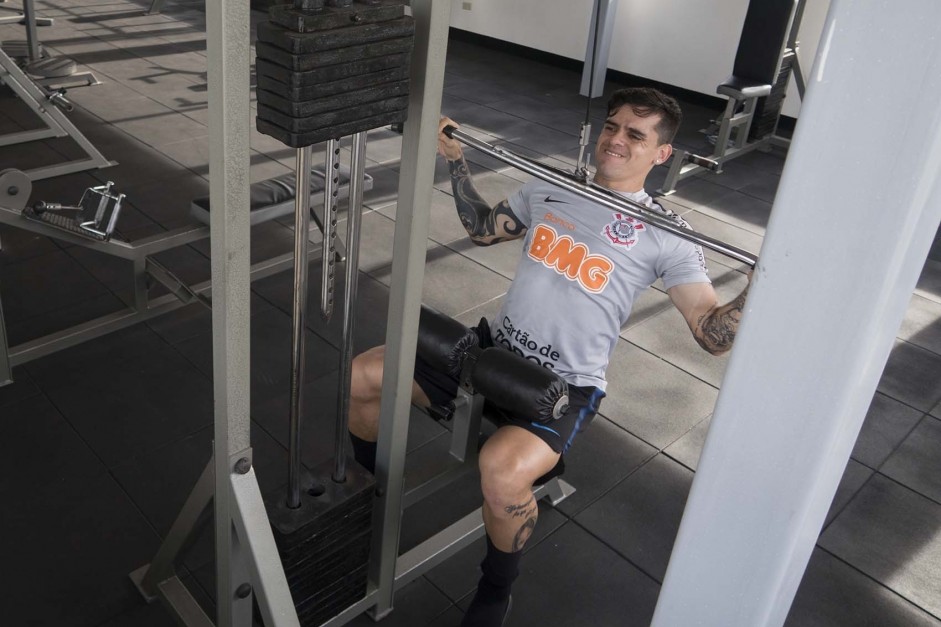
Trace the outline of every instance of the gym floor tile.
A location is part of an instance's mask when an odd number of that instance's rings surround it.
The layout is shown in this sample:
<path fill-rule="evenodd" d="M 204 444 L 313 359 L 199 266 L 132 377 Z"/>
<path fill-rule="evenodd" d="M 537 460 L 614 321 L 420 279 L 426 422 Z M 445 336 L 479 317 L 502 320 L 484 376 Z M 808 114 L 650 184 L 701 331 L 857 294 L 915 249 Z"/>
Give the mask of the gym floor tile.
<path fill-rule="evenodd" d="M 54 625 L 62 627 L 96 625 L 139 604 L 142 599 L 127 574 L 152 560 L 159 539 L 109 474 L 100 473 L 92 476 L 67 475 L 62 479 L 39 488 L 32 485 L 22 485 L 5 497 L 5 502 L 18 504 L 4 509 L 5 532 L 0 539 L 0 554 L 4 555 L 4 570 L 17 576 L 4 578 L 4 621 L 11 625 Z"/>
<path fill-rule="evenodd" d="M 94 297 L 104 292 L 106 288 L 62 250 L 52 252 L 15 264 L 0 266 L 0 281 L 3 287 L 3 309 L 7 325 L 11 328 L 14 323 L 72 305 L 76 302 Z"/>
<path fill-rule="evenodd" d="M 3 407 L 3 418 L 0 422 L 0 495 L 22 485 L 24 477 L 29 477 L 30 485 L 38 489 L 52 483 L 59 483 L 68 476 L 86 477 L 104 472 L 105 468 L 87 445 L 44 395 L 34 397 Z"/>
<path fill-rule="evenodd" d="M 475 244 L 467 238 L 445 245 L 450 249 L 466 258 L 511 280 L 515 277 L 516 268 L 523 252 L 523 239 L 502 243 L 498 246 L 488 246 L 482 247 Z"/>
<path fill-rule="evenodd" d="M 448 610 L 434 618 L 434 620 L 427 624 L 427 627 L 459 627 L 461 621 L 464 615 L 458 607 L 452 605 Z"/>
<path fill-rule="evenodd" d="M 922 411 L 928 411 L 941 400 L 941 356 L 925 350 L 907 342 L 897 341 L 889 357 L 877 389 L 887 395 Z"/>
<path fill-rule="evenodd" d="M 474 80 L 466 71 L 461 73 L 466 79 L 445 87 L 444 91 L 446 95 L 459 97 L 481 105 L 486 105 L 506 99 L 508 94 L 506 86 L 483 80 Z M 480 69 L 480 73 L 487 70 Z"/>
<path fill-rule="evenodd" d="M 41 391 L 31 378 L 24 366 L 13 367 L 11 372 L 12 382 L 0 387 L 0 408 L 17 403 L 22 401 L 39 395 Z"/>
<path fill-rule="evenodd" d="M 72 326 L 88 322 L 96 318 L 124 310 L 126 306 L 118 297 L 111 293 L 101 293 L 86 300 L 82 300 L 68 306 L 31 317 L 9 325 L 7 329 L 9 342 L 12 347 L 17 347 L 16 351 L 20 352 L 27 349 L 20 344 L 30 341 L 37 341 L 41 342 L 40 338 L 63 331 Z"/>
<path fill-rule="evenodd" d="M 820 546 L 913 603 L 935 615 L 941 615 L 941 597 L 936 593 L 941 587 L 941 504 L 936 503 L 876 473 L 820 537 Z"/>
<path fill-rule="evenodd" d="M 393 611 L 382 620 L 380 624 L 384 627 L 417 627 L 431 624 L 434 619 L 450 607 L 450 601 L 424 578 L 418 578 L 396 593 L 394 601 Z M 372 627 L 377 624 L 372 618 L 364 614 L 346 624 L 350 627 Z"/>
<path fill-rule="evenodd" d="M 603 402 L 600 413 L 642 440 L 662 450 L 713 411 L 718 392 L 711 386 L 653 355 L 622 340 L 618 342 L 607 371 L 608 395 Z"/>
<path fill-rule="evenodd" d="M 0 246 L 2 246 L 2 255 L 0 255 L 0 267 L 12 265 L 51 253 L 59 249 L 51 238 L 25 230 L 2 224 L 0 228 Z"/>
<path fill-rule="evenodd" d="M 189 215 L 191 200 L 209 195 L 209 184 L 205 179 L 178 165 L 178 171 L 171 184 L 164 180 L 154 180 L 125 185 L 120 188 L 121 192 L 126 194 L 126 200 L 153 221 L 168 229 L 193 224 L 194 220 Z"/>
<path fill-rule="evenodd" d="M 941 302 L 930 300 L 916 294 L 911 299 L 898 334 L 899 339 L 905 340 L 915 345 L 935 353 L 941 355 Z"/>
<path fill-rule="evenodd" d="M 429 239 L 436 243 L 447 244 L 456 240 L 467 239 L 467 233 L 460 221 L 453 198 L 449 193 L 433 188 L 429 217 L 428 231 Z M 397 214 L 397 202 L 377 208 L 377 212 L 394 221 Z"/>
<path fill-rule="evenodd" d="M 699 210 L 687 210 L 682 214 L 684 219 L 688 221 L 693 229 L 704 234 L 729 243 L 757 255 L 760 249 L 763 237 L 752 229 L 732 224 L 714 215 L 706 214 Z M 714 280 L 729 267 L 747 270 L 745 264 L 714 251 L 704 248 L 708 268 L 710 272 L 710 277 Z"/>
<path fill-rule="evenodd" d="M 522 562 L 520 576 L 513 588 L 514 606 L 506 627 L 530 627 L 534 625 L 564 625 L 568 626 L 613 625 L 628 627 L 646 627 L 651 621 L 659 585 L 571 521 L 535 547 Z"/>
<path fill-rule="evenodd" d="M 941 627 L 941 622 L 825 551 L 816 548 L 812 556 L 785 623 L 785 627 L 859 627 L 865 625 L 884 627 Z"/>
<path fill-rule="evenodd" d="M 715 202 L 715 206 L 698 206 L 694 208 L 702 213 L 713 216 L 740 228 L 759 233 L 763 235 L 771 213 L 772 207 L 770 202 L 740 193 L 736 193 L 725 196 Z"/>
<path fill-rule="evenodd" d="M 941 504 L 941 420 L 926 415 L 881 468 L 880 472 L 911 489 Z"/>
<path fill-rule="evenodd" d="M 212 427 L 207 426 L 193 434 L 160 447 L 156 447 L 113 467 L 111 472 L 117 482 L 161 537 L 165 537 L 212 455 Z"/>
<path fill-rule="evenodd" d="M 102 623 L 99 627 L 177 627 L 178 624 L 164 604 L 159 602 L 154 602 L 147 604 L 141 596 L 139 604 L 128 610 Z M 180 575 L 181 581 L 199 602 L 202 607 L 211 607 L 212 603 L 192 576 L 188 574 Z"/>
<path fill-rule="evenodd" d="M 653 354 L 661 357 L 678 368 L 718 388 L 721 384 L 729 359 L 728 355 L 715 356 L 703 350 L 696 342 L 684 318 L 678 311 L 672 307 L 634 327 L 621 336 L 626 340 Z M 735 297 L 741 290 L 719 290 L 719 301 L 724 303 Z M 735 280 L 735 284 L 744 287 L 745 281 L 743 276 L 740 282 Z M 728 297 L 721 292 L 734 291 L 735 295 Z"/>
<path fill-rule="evenodd" d="M 686 500 L 692 481 L 693 473 L 664 455 L 658 455 L 574 518 L 592 534 L 627 558 L 640 569 L 658 581 L 662 581 L 680 522 Z"/>
<path fill-rule="evenodd" d="M 193 303 L 151 319 L 145 323 L 148 328 L 169 344 L 174 345 L 202 334 L 211 333 L 212 326 L 211 311 L 200 303 Z M 255 315 L 264 310 L 272 307 L 271 303 L 254 293 L 251 296 L 251 315 Z"/>
<path fill-rule="evenodd" d="M 669 201 L 680 205 L 692 210 L 705 210 L 712 206 L 723 207 L 726 200 L 736 195 L 735 191 L 715 183 L 710 178 L 698 177 L 693 177 L 678 183 L 675 192 L 669 196 Z M 722 215 L 717 217 L 722 220 Z"/>
<path fill-rule="evenodd" d="M 77 383 L 56 388 L 48 393 L 51 400 L 106 465 L 110 467 L 148 450 L 195 432 L 213 421 L 212 387 L 209 379 L 171 349 L 148 354 L 146 359 L 125 362 L 124 367 L 113 371 L 108 376 L 98 376 L 94 369 Z"/>
<path fill-rule="evenodd" d="M 484 301 L 488 301 L 505 293 L 509 283 L 507 279 L 492 271 L 477 264 L 468 264 L 465 258 L 447 247 L 437 246 L 428 251 L 426 258 L 422 298 L 422 303 L 448 315 L 457 315 L 470 309 Z M 391 281 L 391 265 L 369 273 L 384 284 L 389 285 Z"/>
<path fill-rule="evenodd" d="M 666 455 L 695 472 L 697 468 L 700 457 L 711 422 L 711 414 L 663 450 Z"/>
<path fill-rule="evenodd" d="M 908 435 L 922 417 L 922 412 L 877 392 L 874 396 L 852 452 L 852 458 L 874 469 L 878 469 Z"/>
<path fill-rule="evenodd" d="M 569 516 L 575 515 L 634 472 L 657 453 L 656 449 L 638 439 L 602 416 L 596 416 L 586 430 L 578 435 L 572 447 L 565 455 L 566 469 L 563 478 L 575 488 L 576 492 L 558 505 L 558 509 Z"/>
<path fill-rule="evenodd" d="M 252 405 L 257 406 L 289 389 L 291 373 L 292 329 L 290 316 L 272 307 L 252 316 L 250 347 L 252 358 L 250 372 Z M 312 333 L 307 333 L 305 377 L 307 383 L 336 367 L 336 350 L 326 342 Z M 176 346 L 207 377 L 212 377 L 212 333 L 207 333 L 182 342 Z"/>
<path fill-rule="evenodd" d="M 829 525 L 858 492 L 873 474 L 873 469 L 850 459 L 847 464 L 825 519 L 824 528 Z"/>
<path fill-rule="evenodd" d="M 495 108 L 513 112 L 520 117 L 535 123 L 569 134 L 577 134 L 580 130 L 581 125 L 584 121 L 584 111 L 553 107 L 547 107 L 544 101 L 527 96 L 513 94 L 508 98 L 489 104 Z"/>

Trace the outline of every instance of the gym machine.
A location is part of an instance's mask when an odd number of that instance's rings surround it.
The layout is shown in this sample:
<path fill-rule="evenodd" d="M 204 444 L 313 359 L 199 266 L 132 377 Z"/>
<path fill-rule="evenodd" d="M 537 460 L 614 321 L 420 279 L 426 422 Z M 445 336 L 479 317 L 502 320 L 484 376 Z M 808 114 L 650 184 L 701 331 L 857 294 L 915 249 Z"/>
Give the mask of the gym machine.
<path fill-rule="evenodd" d="M 211 181 L 214 203 L 225 194 L 226 215 L 211 213 L 213 237 L 213 304 L 216 399 L 216 431 L 213 460 L 204 472 L 153 562 L 131 575 L 145 596 L 162 598 L 185 625 L 212 625 L 174 574 L 173 565 L 209 502 L 214 503 L 217 557 L 217 625 L 249 625 L 254 595 L 266 625 L 324 624 L 341 626 L 367 609 L 378 619 L 391 611 L 394 591 L 484 534 L 479 509 L 400 556 L 398 546 L 402 508 L 447 483 L 447 477 L 417 477 L 406 493 L 405 452 L 424 256 L 449 14 L 446 4 L 415 0 L 410 5 L 416 27 L 414 68 L 411 73 L 398 202 L 413 209 L 400 214 L 396 222 L 389 317 L 376 478 L 363 477 L 359 468 L 302 470 L 292 450 L 288 491 L 264 500 L 257 488 L 248 439 L 247 366 L 246 267 L 236 259 L 246 240 L 247 218 L 234 208 L 245 203 L 244 172 L 247 161 L 245 129 L 234 125 L 242 116 L 220 117 L 212 137 Z M 318 517 L 330 522 L 331 503 L 345 510 L 347 519 L 362 520 L 359 504 L 363 494 L 369 499 L 371 526 L 365 588 L 342 577 L 338 595 L 311 600 L 292 598 L 310 591 L 305 565 L 329 558 L 328 551 L 315 549 L 316 539 L 290 535 L 301 526 L 321 523 L 309 514 L 319 494 L 329 496 Z M 510 372 L 535 366 L 538 376 L 556 376 L 532 364 L 504 363 L 519 358 L 505 350 L 477 351 L 471 346 L 458 349 L 463 384 L 455 404 L 449 476 L 455 476 L 459 466 L 474 465 L 482 401 L 476 388 L 499 388 Z M 220 83 L 228 106 L 235 109 L 247 103 L 248 87 L 241 72 L 221 60 L 246 62 L 238 46 L 221 48 L 248 35 L 245 4 L 227 7 L 224 0 L 207 21 L 211 25 L 218 19 L 220 32 L 209 30 L 211 109 L 219 106 Z M 295 339 L 291 418 L 292 448 L 298 439 L 294 422 L 302 412 L 302 399 L 298 392 L 303 354 L 305 263 L 295 266 Z M 302 176 L 311 134 L 321 132 L 299 123 L 291 130 L 263 117 L 268 114 L 259 106 L 258 128 L 273 131 L 298 146 L 298 174 Z M 537 499 L 547 495 L 556 503 L 573 490 L 557 478 L 536 489 Z M 553 396 L 540 395 L 550 421 L 565 403 L 559 388 L 550 384 Z M 355 225 L 348 229 L 347 273 L 355 273 Z M 355 301 L 355 281 L 347 280 L 343 315 L 348 316 Z M 347 373 L 351 324 L 344 322 L 343 371 Z M 357 558 L 361 547 L 357 536 L 347 547 L 344 557 Z M 299 225 L 305 218 L 304 194 L 298 194 L 296 213 Z M 329 315 L 333 294 L 328 288 L 321 303 L 322 314 Z M 344 490 L 354 494 L 352 507 L 333 498 Z M 324 284 L 329 285 L 333 264 L 324 263 Z M 361 157 L 362 138 L 355 139 L 354 150 Z M 337 460 L 344 460 L 342 442 L 338 442 Z M 396 2 L 367 3 L 385 9 Z M 354 192 L 350 218 L 358 212 Z M 298 259 L 306 242 L 297 241 Z M 345 421 L 337 427 L 345 441 Z M 264 515 L 266 504 L 275 534 Z M 324 525 L 327 534 L 342 527 Z M 333 207 L 324 216 L 330 225 Z"/>
<path fill-rule="evenodd" d="M 0 223 L 128 261 L 133 278 L 133 303 L 125 309 L 13 346 L 9 345 L 6 336 L 0 338 L 0 361 L 10 368 L 163 314 L 195 302 L 209 306 L 210 280 L 189 286 L 154 258 L 160 253 L 207 239 L 210 235 L 210 205 L 208 197 L 193 199 L 189 212 L 196 222 L 156 235 L 132 241 L 124 239 L 117 228 L 124 195 L 114 193 L 112 183 L 87 189 L 76 206 L 41 201 L 27 207 L 32 188 L 30 177 L 20 170 L 0 170 Z M 295 201 L 295 174 L 287 174 L 250 185 L 248 218 L 253 225 L 291 214 Z M 292 252 L 286 252 L 255 263 L 251 268 L 252 281 L 286 270 L 293 262 Z M 319 203 L 325 198 L 326 180 L 324 172 L 318 168 L 312 168 L 307 190 L 311 203 Z M 333 189 L 342 200 L 351 190 L 348 169 L 340 168 Z M 311 212 L 315 224 L 310 230 L 323 228 L 324 219 L 315 206 Z M 360 190 L 372 189 L 373 180 L 364 173 L 360 182 Z M 345 253 L 345 247 L 337 246 L 334 254 L 340 259 Z M 155 296 L 152 292 L 158 285 L 169 293 Z"/>
<path fill-rule="evenodd" d="M 702 131 L 711 140 L 716 139 L 712 155 L 702 156 L 680 149 L 675 149 L 666 178 L 659 192 L 663 195 L 672 194 L 680 181 L 704 170 L 722 173 L 722 164 L 755 150 L 770 150 L 772 146 L 788 147 L 790 142 L 776 134 L 778 122 L 790 79 L 793 75 L 800 98 L 804 98 L 804 83 L 798 56 L 798 37 L 805 0 L 750 0 L 731 74 L 717 89 L 717 93 L 728 98 L 725 110 L 714 126 Z"/>
<path fill-rule="evenodd" d="M 67 117 L 64 112 L 72 111 L 72 105 L 66 97 L 64 89 L 49 89 L 26 74 L 5 51 L 0 50 L 0 81 L 12 89 L 45 124 L 47 128 L 9 133 L 0 137 L 0 147 L 55 137 L 71 137 L 87 156 L 83 158 L 53 165 L 35 168 L 26 172 L 31 180 L 38 180 L 91 169 L 104 168 L 116 164 L 104 156 Z"/>

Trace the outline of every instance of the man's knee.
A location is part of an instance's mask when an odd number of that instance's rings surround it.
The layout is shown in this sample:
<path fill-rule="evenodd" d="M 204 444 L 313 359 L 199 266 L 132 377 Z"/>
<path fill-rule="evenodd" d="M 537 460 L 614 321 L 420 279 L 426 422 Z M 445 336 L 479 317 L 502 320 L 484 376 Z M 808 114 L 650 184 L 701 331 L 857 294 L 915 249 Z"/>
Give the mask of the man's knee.
<path fill-rule="evenodd" d="M 505 511 L 505 507 L 515 506 L 522 495 L 528 494 L 534 482 L 554 467 L 560 457 L 540 440 L 527 432 L 523 432 L 527 435 L 514 434 L 514 437 L 504 438 L 493 437 L 482 449 L 479 458 L 479 465 L 481 476 L 481 486 L 484 498 L 494 511 Z M 520 439 L 528 440 L 527 436 L 539 441 L 526 446 L 517 446 Z"/>
<path fill-rule="evenodd" d="M 379 346 L 368 350 L 356 356 L 353 360 L 351 366 L 351 374 L 350 389 L 351 399 L 355 402 L 373 402 L 378 400 L 381 392 L 384 357 L 384 346 Z"/>

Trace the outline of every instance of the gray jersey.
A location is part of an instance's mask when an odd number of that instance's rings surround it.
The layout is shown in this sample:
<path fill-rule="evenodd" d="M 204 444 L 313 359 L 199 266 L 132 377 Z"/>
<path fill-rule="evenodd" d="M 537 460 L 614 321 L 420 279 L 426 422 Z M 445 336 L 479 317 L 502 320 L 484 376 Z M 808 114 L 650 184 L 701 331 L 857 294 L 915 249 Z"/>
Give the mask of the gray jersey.
<path fill-rule="evenodd" d="M 623 325 L 627 322 L 635 298 L 660 277 L 666 289 L 685 283 L 709 283 L 702 248 L 678 237 L 543 182 L 533 180 L 508 199 L 514 214 L 528 227 L 521 260 L 499 315 L 490 323 L 494 342 L 555 371 L 572 385 L 605 388 L 605 371 Z M 657 206 L 644 191 L 623 196 L 655 208 L 684 227 L 689 226 L 676 215 Z"/>

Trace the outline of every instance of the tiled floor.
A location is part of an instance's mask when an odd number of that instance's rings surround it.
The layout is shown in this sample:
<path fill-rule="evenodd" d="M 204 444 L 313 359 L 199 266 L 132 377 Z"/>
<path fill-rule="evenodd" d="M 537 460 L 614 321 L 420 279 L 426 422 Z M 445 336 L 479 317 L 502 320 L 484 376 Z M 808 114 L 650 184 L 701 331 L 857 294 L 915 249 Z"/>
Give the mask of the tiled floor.
<path fill-rule="evenodd" d="M 144 605 L 126 575 L 150 560 L 210 454 L 212 412 L 210 315 L 196 305 L 15 368 L 15 383 L 0 390 L 0 553 L 4 625 L 147 627 L 174 624 L 160 604 Z M 653 288 L 641 299 L 616 351 L 603 411 L 569 456 L 567 478 L 579 491 L 555 508 L 543 504 L 537 534 L 528 545 L 510 625 L 648 625 L 727 361 L 699 351 L 663 292 Z M 787 623 L 793 627 L 941 626 L 941 260 L 928 261 Z M 102 79 L 99 86 L 70 90 L 76 123 L 116 166 L 36 182 L 32 199 L 73 203 L 87 186 L 113 179 L 129 203 L 118 229 L 131 240 L 188 223 L 189 200 L 207 192 L 208 165 L 204 20 L 200 6 L 171 0 L 163 15 L 144 16 L 140 0 L 43 0 L 36 7 L 56 23 L 39 31 L 48 51 L 70 56 Z M 494 139 L 561 165 L 573 164 L 584 106 L 576 74 L 454 40 L 447 61 L 444 113 Z M 126 264 L 88 250 L 3 226 L 0 279 L 7 329 L 13 345 L 112 311 L 129 297 L 131 274 Z M 292 278 L 283 273 L 252 285 L 252 431 L 258 475 L 265 491 L 285 480 Z M 453 211 L 445 167 L 436 169 L 424 301 L 468 323 L 495 311 L 513 275 L 518 242 L 480 250 L 468 244 Z M 729 164 L 725 175 L 686 180 L 668 201 L 696 227 L 750 250 L 759 249 L 783 162 L 783 154 L 753 154 Z M 357 346 L 373 346 L 384 338 L 400 138 L 387 129 L 370 133 L 369 169 L 376 185 L 366 196 Z M 456 626 L 475 584 L 481 541 L 403 589 L 385 626 Z M 304 461 L 310 465 L 331 455 L 339 328 L 312 318 L 309 338 L 308 407 L 324 408 L 304 432 Z M 449 490 L 406 511 L 402 542 L 405 549 L 478 505 L 480 492 L 472 475 Z M 75 156 L 75 145 L 65 138 L 0 147 L 1 167 L 30 168 Z M 210 611 L 214 595 L 211 532 L 206 530 L 184 562 L 183 579 Z M 252 179 L 287 173 L 293 166 L 293 150 L 252 130 Z M 479 189 L 494 202 L 527 178 L 471 153 Z M 160 255 L 163 263 L 191 282 L 210 276 L 206 242 Z M 256 257 L 291 248 L 290 219 L 255 228 L 252 241 Z M 0 133 L 37 126 L 32 113 L 5 90 L 0 91 Z M 729 298 L 744 286 L 743 268 L 710 254 L 713 277 L 721 294 Z M 700 129 L 716 112 L 690 103 L 678 143 L 702 151 Z M 440 442 L 444 429 L 426 419 L 411 424 L 410 450 Z M 4 25 L 0 39 L 24 39 L 21 26 Z M 662 168 L 651 177 L 654 188 L 666 173 Z M 591 108 L 595 120 L 603 112 L 600 101 Z M 353 625 L 373 624 L 362 616 Z"/>

